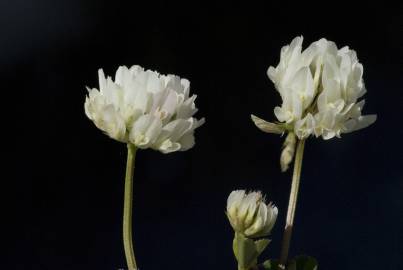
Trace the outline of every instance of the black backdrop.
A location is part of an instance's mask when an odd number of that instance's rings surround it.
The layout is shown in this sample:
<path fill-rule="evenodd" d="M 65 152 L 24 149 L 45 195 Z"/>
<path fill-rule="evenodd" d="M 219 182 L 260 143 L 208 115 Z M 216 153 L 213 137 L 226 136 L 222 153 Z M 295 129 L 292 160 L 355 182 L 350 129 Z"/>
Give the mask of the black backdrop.
<path fill-rule="evenodd" d="M 305 45 L 323 37 L 355 49 L 364 67 L 364 76 L 367 88 L 365 113 L 378 113 L 378 121 L 370 128 L 332 140 L 311 139 L 307 142 L 291 254 L 310 254 L 319 260 L 321 269 L 402 269 L 403 233 L 402 121 L 403 9 L 367 5 L 361 8 L 336 3 L 318 6 L 319 10 L 290 3 L 280 7 L 272 4 L 258 5 L 251 2 L 211 5 L 188 2 L 182 6 L 166 2 L 153 2 L 146 5 L 133 1 L 129 4 L 115 1 L 2 1 L 0 10 L 1 48 L 0 60 L 4 91 L 19 93 L 11 113 L 16 116 L 15 128 L 11 133 L 19 142 L 9 155 L 18 167 L 6 181 L 5 191 L 12 197 L 5 206 L 9 230 L 5 231 L 11 241 L 0 263 L 2 269 L 117 269 L 125 266 L 121 232 L 121 224 L 126 146 L 107 138 L 85 117 L 83 106 L 86 93 L 85 86 L 97 87 L 97 69 L 102 67 L 111 76 L 118 66 L 136 64 L 165 73 L 174 73 L 191 80 L 191 92 L 198 94 L 199 117 L 206 116 L 207 123 L 196 132 L 196 146 L 190 151 L 165 155 L 148 150 L 139 152 L 135 171 L 134 226 L 135 248 L 140 269 L 236 269 L 231 249 L 232 232 L 224 213 L 227 195 L 235 188 L 260 189 L 279 207 L 280 213 L 266 257 L 278 257 L 288 198 L 291 173 L 281 174 L 278 162 L 282 137 L 260 133 L 249 119 L 250 112 L 273 121 L 273 109 L 281 100 L 266 75 L 267 67 L 278 64 L 280 48 L 298 35 L 305 35 Z"/>

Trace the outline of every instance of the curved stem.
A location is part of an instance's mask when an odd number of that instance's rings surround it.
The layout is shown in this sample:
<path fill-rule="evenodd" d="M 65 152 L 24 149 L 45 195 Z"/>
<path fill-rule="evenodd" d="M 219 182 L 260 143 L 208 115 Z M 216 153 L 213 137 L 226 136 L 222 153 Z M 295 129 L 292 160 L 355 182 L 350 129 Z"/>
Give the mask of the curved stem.
<path fill-rule="evenodd" d="M 136 270 L 137 266 L 134 253 L 132 237 L 132 226 L 133 188 L 133 177 L 135 160 L 136 152 L 136 147 L 132 144 L 128 143 L 127 146 L 128 151 L 127 154 L 127 160 L 125 181 L 124 198 L 123 224 L 123 238 L 124 248 L 127 264 L 129 270 Z"/>
<path fill-rule="evenodd" d="M 298 140 L 298 143 L 295 157 L 293 174 L 290 195 L 287 214 L 285 230 L 284 233 L 283 238 L 279 265 L 281 269 L 285 269 L 285 265 L 287 260 L 291 237 L 292 233 L 294 218 L 295 214 L 299 188 L 303 156 L 305 140 Z"/>

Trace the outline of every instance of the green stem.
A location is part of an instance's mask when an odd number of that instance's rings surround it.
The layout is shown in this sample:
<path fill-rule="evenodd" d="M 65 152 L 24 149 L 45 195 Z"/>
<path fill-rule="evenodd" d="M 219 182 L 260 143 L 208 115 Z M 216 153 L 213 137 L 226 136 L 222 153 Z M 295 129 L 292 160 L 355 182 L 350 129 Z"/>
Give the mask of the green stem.
<path fill-rule="evenodd" d="M 246 251 L 245 240 L 246 240 L 244 236 L 241 234 L 237 232 L 235 232 L 234 239 L 234 243 L 236 243 L 236 247 L 234 250 L 234 252 L 238 262 L 238 270 L 249 270 L 242 265 L 245 264 L 245 255 Z"/>
<path fill-rule="evenodd" d="M 123 238 L 124 248 L 128 269 L 129 270 L 136 270 L 137 268 L 133 246 L 132 235 L 132 226 L 133 190 L 133 177 L 135 160 L 136 152 L 136 147 L 132 144 L 128 143 L 127 146 L 128 151 L 127 154 L 127 160 L 125 181 L 124 200 L 123 223 Z"/>
<path fill-rule="evenodd" d="M 293 174 L 290 195 L 287 214 L 285 230 L 284 232 L 282 245 L 279 265 L 280 269 L 285 269 L 286 262 L 287 260 L 292 232 L 295 213 L 296 209 L 301 172 L 305 140 L 298 140 L 298 143 L 295 157 Z"/>

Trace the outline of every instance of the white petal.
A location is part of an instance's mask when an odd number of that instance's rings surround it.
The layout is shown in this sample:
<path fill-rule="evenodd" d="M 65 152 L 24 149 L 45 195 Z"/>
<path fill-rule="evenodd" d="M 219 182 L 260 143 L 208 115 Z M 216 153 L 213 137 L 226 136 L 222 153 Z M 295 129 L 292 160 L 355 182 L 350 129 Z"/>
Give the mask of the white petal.
<path fill-rule="evenodd" d="M 181 138 L 178 142 L 181 146 L 181 151 L 185 151 L 191 148 L 195 145 L 195 137 L 193 133 L 193 132 L 189 133 L 188 133 L 181 137 Z"/>
<path fill-rule="evenodd" d="M 187 99 L 189 96 L 190 87 L 190 83 L 189 80 L 182 78 L 180 82 L 183 88 L 183 91 L 184 99 Z"/>
<path fill-rule="evenodd" d="M 104 73 L 102 69 L 99 69 L 98 72 L 99 84 L 99 88 L 102 93 L 103 89 L 105 89 L 106 83 L 106 79 Z"/>
<path fill-rule="evenodd" d="M 179 150 L 181 146 L 179 143 L 173 142 L 169 139 L 168 139 L 159 144 L 159 145 L 157 149 L 161 151 L 163 153 L 169 153 L 174 152 Z"/>
<path fill-rule="evenodd" d="M 147 148 L 150 144 L 154 143 L 160 134 L 162 129 L 162 124 L 159 118 L 152 115 L 143 115 L 135 122 L 131 130 L 130 135 L 130 141 L 137 146 L 141 148 Z"/>
<path fill-rule="evenodd" d="M 280 122 L 286 122 L 288 120 L 288 116 L 284 110 L 280 107 L 278 107 L 278 106 L 274 108 L 274 113 L 277 118 Z"/>
<path fill-rule="evenodd" d="M 276 82 L 276 81 L 277 77 L 276 79 L 277 74 L 276 69 L 274 67 L 270 66 L 267 71 L 267 75 L 270 79 L 272 82 Z"/>
<path fill-rule="evenodd" d="M 170 116 L 176 111 L 177 101 L 177 93 L 174 91 L 169 91 L 169 92 L 163 103 L 161 107 L 161 110 L 164 111 Z"/>
<path fill-rule="evenodd" d="M 344 132 L 347 133 L 361 129 L 365 128 L 372 124 L 376 121 L 377 117 L 377 115 L 373 114 L 374 115 L 369 115 L 361 116 L 356 119 L 353 120 L 355 120 L 354 125 L 350 126 L 347 131 Z"/>

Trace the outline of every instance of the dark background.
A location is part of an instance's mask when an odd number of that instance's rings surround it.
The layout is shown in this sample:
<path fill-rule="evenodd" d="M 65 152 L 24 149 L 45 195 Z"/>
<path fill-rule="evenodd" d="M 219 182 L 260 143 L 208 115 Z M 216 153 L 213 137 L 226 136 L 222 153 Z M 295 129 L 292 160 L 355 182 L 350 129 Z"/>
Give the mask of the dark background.
<path fill-rule="evenodd" d="M 322 37 L 336 42 L 339 47 L 347 45 L 356 50 L 365 70 L 364 77 L 367 88 L 365 113 L 378 113 L 378 121 L 369 128 L 328 141 L 313 139 L 307 141 L 295 227 L 290 254 L 308 254 L 317 258 L 321 269 L 403 269 L 403 231 L 402 123 L 403 9 L 379 3 L 353 8 L 351 4 L 323 3 L 314 7 L 289 3 L 282 6 L 256 4 L 249 1 L 238 4 L 200 4 L 189 1 L 182 5 L 154 1 L 146 5 L 142 2 L 92 1 L 33 1 L 1 1 L 0 6 L 0 65 L 3 93 L 16 93 L 14 100 L 3 99 L 3 107 L 11 105 L 8 114 L 3 115 L 3 130 L 10 115 L 14 116 L 12 129 L 6 131 L 17 141 L 11 152 L 4 152 L 17 167 L 3 183 L 4 190 L 10 197 L 5 205 L 7 249 L 0 260 L 0 269 L 116 269 L 125 267 L 121 228 L 126 147 L 102 134 L 84 114 L 85 86 L 98 87 L 97 69 L 102 67 L 108 75 L 113 75 L 118 66 L 138 64 L 146 68 L 179 75 L 191 80 L 191 92 L 197 94 L 198 117 L 206 117 L 207 123 L 196 131 L 196 146 L 190 151 L 166 155 L 148 150 L 139 152 L 136 164 L 134 210 L 134 229 L 135 249 L 140 269 L 237 269 L 231 248 L 233 233 L 224 214 L 228 193 L 234 189 L 260 189 L 279 207 L 280 215 L 271 237 L 273 241 L 262 258 L 278 257 L 287 206 L 291 173 L 280 174 L 279 157 L 283 137 L 261 133 L 249 119 L 250 112 L 269 120 L 274 120 L 273 109 L 281 100 L 266 74 L 267 67 L 277 65 L 281 47 L 298 35 L 305 35 L 304 46 Z"/>

